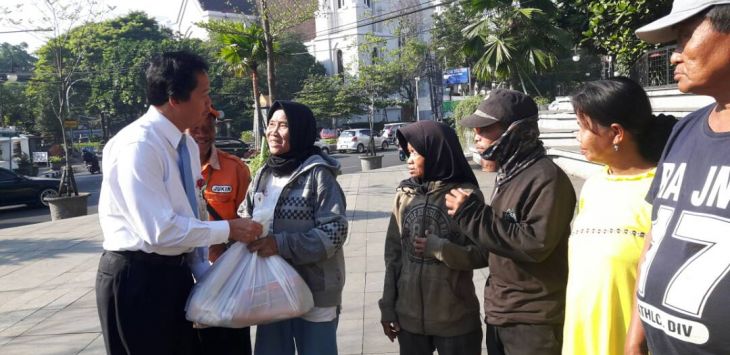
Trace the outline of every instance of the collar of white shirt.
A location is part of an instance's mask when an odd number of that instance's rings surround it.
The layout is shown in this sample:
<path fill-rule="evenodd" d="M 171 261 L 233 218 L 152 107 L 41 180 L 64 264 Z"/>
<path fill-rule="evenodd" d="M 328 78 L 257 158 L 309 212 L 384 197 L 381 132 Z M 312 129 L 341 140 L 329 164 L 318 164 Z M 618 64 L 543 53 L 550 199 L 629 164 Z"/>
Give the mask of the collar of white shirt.
<path fill-rule="evenodd" d="M 150 106 L 147 112 L 144 116 L 150 123 L 158 129 L 158 131 L 173 148 L 177 149 L 177 147 L 181 141 L 183 134 L 170 120 L 155 108 L 155 106 Z"/>

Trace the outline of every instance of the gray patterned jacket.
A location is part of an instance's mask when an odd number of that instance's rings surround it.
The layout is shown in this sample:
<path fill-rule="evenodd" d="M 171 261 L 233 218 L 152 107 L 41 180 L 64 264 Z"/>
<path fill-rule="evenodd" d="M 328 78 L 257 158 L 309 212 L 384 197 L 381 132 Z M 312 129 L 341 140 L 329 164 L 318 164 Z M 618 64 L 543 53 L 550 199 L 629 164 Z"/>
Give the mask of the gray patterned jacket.
<path fill-rule="evenodd" d="M 315 306 L 320 307 L 337 306 L 341 304 L 341 297 L 345 281 L 345 265 L 342 247 L 347 236 L 348 227 L 345 196 L 335 177 L 341 171 L 339 162 L 328 156 L 313 155 L 294 171 L 289 181 L 282 191 L 276 206 L 271 231 L 276 240 L 279 254 L 293 266 L 303 278 L 312 292 Z M 244 202 L 239 208 L 239 215 L 246 218 L 251 217 L 254 206 L 254 194 L 265 189 L 267 179 L 271 176 L 271 170 L 265 166 L 256 175 L 249 188 Z"/>

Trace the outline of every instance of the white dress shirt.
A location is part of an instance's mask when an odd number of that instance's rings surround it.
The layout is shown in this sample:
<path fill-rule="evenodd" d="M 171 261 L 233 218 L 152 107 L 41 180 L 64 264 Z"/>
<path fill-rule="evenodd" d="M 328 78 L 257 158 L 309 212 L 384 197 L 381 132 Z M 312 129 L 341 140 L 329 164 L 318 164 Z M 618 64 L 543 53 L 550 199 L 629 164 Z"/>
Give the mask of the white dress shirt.
<path fill-rule="evenodd" d="M 227 221 L 202 221 L 195 217 L 182 184 L 178 164 L 177 146 L 184 135 L 187 142 L 194 181 L 202 179 L 197 145 L 191 137 L 184 134 L 152 105 L 146 114 L 123 129 L 106 144 L 103 153 L 103 178 L 98 209 L 100 222 L 104 236 L 103 249 L 113 251 L 136 250 L 164 255 L 178 255 L 191 252 L 194 248 L 223 243 L 228 239 L 229 226 Z"/>

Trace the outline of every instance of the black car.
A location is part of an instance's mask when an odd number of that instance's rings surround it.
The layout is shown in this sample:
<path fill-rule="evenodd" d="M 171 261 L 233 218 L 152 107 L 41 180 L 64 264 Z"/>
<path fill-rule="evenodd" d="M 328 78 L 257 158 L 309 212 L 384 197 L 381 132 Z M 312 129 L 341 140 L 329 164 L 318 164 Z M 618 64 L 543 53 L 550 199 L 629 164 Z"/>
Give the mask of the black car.
<path fill-rule="evenodd" d="M 0 168 L 0 206 L 4 206 L 26 204 L 38 207 L 47 207 L 48 205 L 44 198 L 57 196 L 60 179 L 36 178 L 26 177 L 15 173 L 5 168 Z"/>
<path fill-rule="evenodd" d="M 234 155 L 240 158 L 245 158 L 246 154 L 249 150 L 249 146 L 245 143 L 237 139 L 233 138 L 219 138 L 221 137 L 215 139 L 215 147 L 223 151 Z"/>

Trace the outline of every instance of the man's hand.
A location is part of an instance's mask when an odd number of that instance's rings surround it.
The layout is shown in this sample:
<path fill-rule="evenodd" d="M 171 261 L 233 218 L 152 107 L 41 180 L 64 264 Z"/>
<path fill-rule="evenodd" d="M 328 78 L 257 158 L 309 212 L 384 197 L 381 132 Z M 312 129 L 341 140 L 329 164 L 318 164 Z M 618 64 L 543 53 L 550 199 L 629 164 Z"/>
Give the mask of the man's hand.
<path fill-rule="evenodd" d="M 464 203 L 469 197 L 471 193 L 464 190 L 460 188 L 456 189 L 452 189 L 449 193 L 445 195 L 445 205 L 447 208 L 447 213 L 452 216 L 454 216 L 458 210 Z"/>
<path fill-rule="evenodd" d="M 230 230 L 229 236 L 229 240 L 239 241 L 247 244 L 257 239 L 262 232 L 262 225 L 248 218 L 236 218 L 238 219 L 227 220 L 229 224 Z"/>
<path fill-rule="evenodd" d="M 258 252 L 258 256 L 266 257 L 278 254 L 278 247 L 275 238 L 271 235 L 264 238 L 256 240 L 248 244 L 247 247 L 250 252 Z"/>
<path fill-rule="evenodd" d="M 214 263 L 226 250 L 227 249 L 225 244 L 217 244 L 215 245 L 211 245 L 209 248 L 209 262 Z"/>
<path fill-rule="evenodd" d="M 398 322 L 381 321 L 381 324 L 383 328 L 384 332 L 384 333 L 389 339 L 392 342 L 396 339 L 400 331 L 400 327 Z"/>

